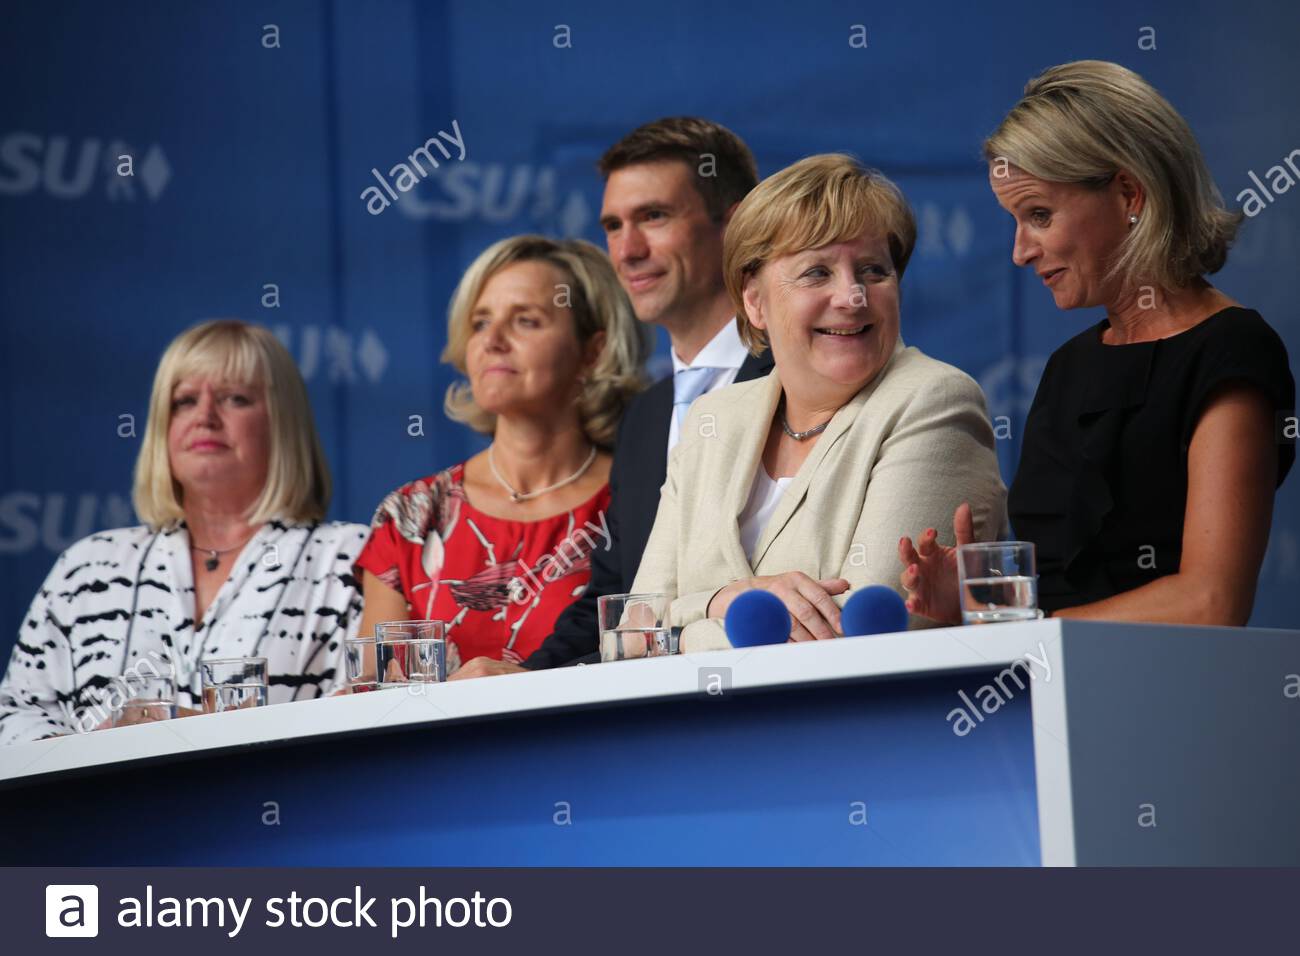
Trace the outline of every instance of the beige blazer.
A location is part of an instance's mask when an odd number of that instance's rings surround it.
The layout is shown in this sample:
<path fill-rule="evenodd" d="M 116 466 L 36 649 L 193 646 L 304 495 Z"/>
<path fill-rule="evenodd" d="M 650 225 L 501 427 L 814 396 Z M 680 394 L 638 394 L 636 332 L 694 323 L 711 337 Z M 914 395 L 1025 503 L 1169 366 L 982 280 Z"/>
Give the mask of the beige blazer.
<path fill-rule="evenodd" d="M 837 412 L 782 495 L 748 562 L 741 543 L 739 524 L 782 391 L 779 371 L 704 395 L 693 404 L 672 453 L 654 525 L 633 586 L 633 592 L 664 592 L 671 598 L 671 625 L 683 628 L 683 651 L 729 648 L 721 619 L 706 619 L 706 607 L 717 590 L 738 579 L 798 570 L 816 579 L 843 577 L 852 589 L 835 599 L 841 606 L 854 589 L 877 583 L 901 591 L 898 539 L 936 527 L 942 542 L 952 544 L 952 513 L 963 500 L 972 504 L 977 540 L 992 540 L 1006 527 L 1005 496 L 983 393 L 975 381 L 963 372 L 900 343 L 883 371 Z M 910 627 L 931 626 L 932 622 L 913 616 Z"/>

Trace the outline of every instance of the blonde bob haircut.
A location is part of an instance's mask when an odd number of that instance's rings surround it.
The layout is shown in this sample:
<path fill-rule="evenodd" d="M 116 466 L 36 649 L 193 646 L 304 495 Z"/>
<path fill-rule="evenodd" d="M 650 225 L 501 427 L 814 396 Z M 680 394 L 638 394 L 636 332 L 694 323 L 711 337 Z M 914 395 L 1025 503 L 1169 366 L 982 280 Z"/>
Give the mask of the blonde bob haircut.
<path fill-rule="evenodd" d="M 723 254 L 723 278 L 736 310 L 739 335 L 752 354 L 758 355 L 769 346 L 766 333 L 750 324 L 742 294 L 746 281 L 771 259 L 873 234 L 885 237 L 897 277 L 901 281 L 916 241 L 915 215 L 898 187 L 878 171 L 865 166 L 852 156 L 837 153 L 814 155 L 797 162 L 760 182 L 740 203 L 725 230 Z"/>
<path fill-rule="evenodd" d="M 232 319 L 207 321 L 189 329 L 172 341 L 161 359 L 154 378 L 144 438 L 135 466 L 133 501 L 138 516 L 154 531 L 176 526 L 184 517 L 183 491 L 172 473 L 168 449 L 168 434 L 174 388 L 185 378 L 200 377 L 264 390 L 269 422 L 269 458 L 266 482 L 258 499 L 253 503 L 245 520 L 255 525 L 274 519 L 296 524 L 322 521 L 331 497 L 331 478 L 316 430 L 305 385 L 291 355 L 267 328 Z"/>
<path fill-rule="evenodd" d="M 467 375 L 466 355 L 472 330 L 471 313 L 489 279 L 502 269 L 516 263 L 534 261 L 549 264 L 561 273 L 580 348 L 599 331 L 605 331 L 604 347 L 584 383 L 577 402 L 581 424 L 588 439 L 604 449 L 612 448 L 617 427 L 627 403 L 645 386 L 642 368 L 651 348 L 650 333 L 640 325 L 607 257 L 598 247 L 579 239 L 558 240 L 538 235 L 521 235 L 501 240 L 485 249 L 467 269 L 453 293 L 448 310 L 448 341 L 441 358 L 463 375 Z M 455 381 L 447 390 L 443 407 L 450 418 L 485 434 L 494 434 L 497 416 L 481 408 L 475 401 L 469 381 Z"/>
<path fill-rule="evenodd" d="M 1116 251 L 1108 276 L 1130 290 L 1147 283 L 1172 291 L 1223 267 L 1243 215 L 1227 210 L 1190 127 L 1168 101 L 1138 74 L 1113 62 L 1085 60 L 1052 67 L 1028 82 L 1023 96 L 984 144 L 984 154 L 994 177 L 1009 164 L 1041 180 L 1103 188 L 1122 170 L 1136 178 L 1146 192 L 1140 217 Z"/>

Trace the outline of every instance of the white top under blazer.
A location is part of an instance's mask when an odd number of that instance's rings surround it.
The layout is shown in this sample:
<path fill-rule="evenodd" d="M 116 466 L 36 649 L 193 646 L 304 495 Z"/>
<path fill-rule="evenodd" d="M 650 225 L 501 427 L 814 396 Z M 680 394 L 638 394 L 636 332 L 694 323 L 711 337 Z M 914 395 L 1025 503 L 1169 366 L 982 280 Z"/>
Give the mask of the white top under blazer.
<path fill-rule="evenodd" d="M 748 559 L 752 562 L 755 548 L 762 533 L 776 509 L 785 490 L 793 480 L 793 476 L 773 479 L 760 461 L 746 506 L 739 520 L 741 543 Z"/>

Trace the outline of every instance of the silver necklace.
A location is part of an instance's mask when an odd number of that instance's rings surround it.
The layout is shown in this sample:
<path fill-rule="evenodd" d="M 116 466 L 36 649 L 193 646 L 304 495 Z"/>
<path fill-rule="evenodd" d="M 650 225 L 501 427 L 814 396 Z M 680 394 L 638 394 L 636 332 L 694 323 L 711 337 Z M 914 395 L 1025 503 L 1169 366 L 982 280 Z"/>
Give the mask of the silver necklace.
<path fill-rule="evenodd" d="M 781 417 L 781 422 L 784 433 L 797 441 L 803 441 L 811 437 L 818 435 L 828 427 L 830 420 L 805 431 L 797 432 L 791 429 L 785 415 L 784 410 L 782 410 Z"/>
<path fill-rule="evenodd" d="M 554 484 L 531 492 L 523 493 L 517 491 L 508 483 L 498 470 L 495 464 L 493 451 L 495 445 L 490 445 L 488 449 L 488 461 L 491 472 L 500 485 L 509 492 L 512 502 L 520 502 L 530 500 L 570 484 L 579 479 L 588 469 L 596 458 L 597 450 L 594 443 L 586 460 L 580 468 L 570 476 Z"/>

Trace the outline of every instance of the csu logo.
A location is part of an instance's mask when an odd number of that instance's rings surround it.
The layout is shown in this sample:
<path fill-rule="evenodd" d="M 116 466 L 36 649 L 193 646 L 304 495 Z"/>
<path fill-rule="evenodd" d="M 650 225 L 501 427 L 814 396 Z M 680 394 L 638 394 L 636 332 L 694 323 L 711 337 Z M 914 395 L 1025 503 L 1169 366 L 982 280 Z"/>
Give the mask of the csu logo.
<path fill-rule="evenodd" d="M 106 141 L 93 137 L 77 140 L 61 135 L 46 137 L 30 132 L 11 132 L 0 137 L 0 196 L 19 196 L 42 192 L 59 199 L 85 198 L 100 183 L 108 200 L 136 201 L 138 190 L 154 202 L 160 197 L 171 177 L 171 169 L 161 148 L 156 143 L 141 151 L 119 138 Z M 123 156 L 130 156 L 134 175 L 118 175 Z"/>
<path fill-rule="evenodd" d="M 296 362 L 305 381 L 310 382 L 321 372 L 334 384 L 350 384 L 365 380 L 373 384 L 380 381 L 388 363 L 388 353 L 376 332 L 370 327 L 356 337 L 348 330 L 335 326 L 306 325 L 298 329 Z M 271 329 L 292 355 L 295 351 L 294 329 L 287 325 L 277 325 Z"/>
<path fill-rule="evenodd" d="M 98 529 L 123 527 L 136 523 L 131 503 L 121 495 L 110 493 L 102 496 L 96 493 L 66 494 L 57 492 L 42 494 L 25 491 L 13 491 L 0 496 L 0 557 L 26 553 L 40 546 L 56 555 L 77 541 Z"/>
<path fill-rule="evenodd" d="M 555 167 L 528 164 L 480 163 L 467 161 L 430 173 L 426 184 L 401 195 L 397 207 L 410 219 L 455 222 L 478 220 L 489 223 L 503 223 L 523 220 L 566 236 L 576 236 L 584 233 L 593 220 L 590 206 L 581 190 L 561 188 Z"/>

